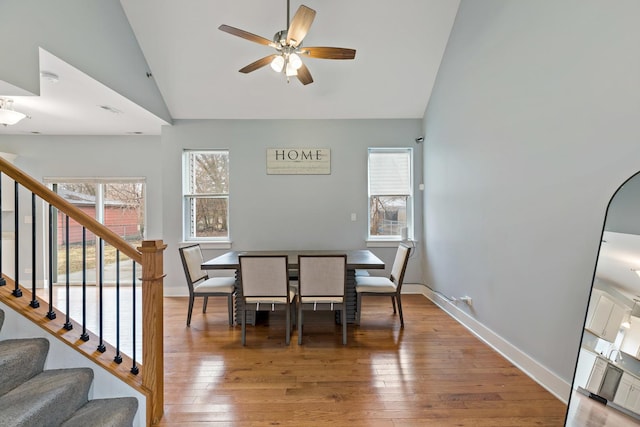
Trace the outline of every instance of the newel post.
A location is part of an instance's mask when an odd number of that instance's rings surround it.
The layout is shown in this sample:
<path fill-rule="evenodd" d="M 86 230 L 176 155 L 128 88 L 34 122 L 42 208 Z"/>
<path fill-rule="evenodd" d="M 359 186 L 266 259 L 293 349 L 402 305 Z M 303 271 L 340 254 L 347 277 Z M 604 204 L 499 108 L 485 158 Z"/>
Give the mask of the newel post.
<path fill-rule="evenodd" d="M 151 402 L 147 402 L 147 424 L 151 425 L 159 422 L 163 415 L 164 389 L 163 354 L 163 280 L 165 275 L 163 271 L 163 253 L 167 246 L 162 240 L 142 241 L 142 246 L 137 248 L 142 253 L 142 320 L 143 324 L 142 333 L 143 346 L 142 381 L 143 385 L 151 391 Z"/>

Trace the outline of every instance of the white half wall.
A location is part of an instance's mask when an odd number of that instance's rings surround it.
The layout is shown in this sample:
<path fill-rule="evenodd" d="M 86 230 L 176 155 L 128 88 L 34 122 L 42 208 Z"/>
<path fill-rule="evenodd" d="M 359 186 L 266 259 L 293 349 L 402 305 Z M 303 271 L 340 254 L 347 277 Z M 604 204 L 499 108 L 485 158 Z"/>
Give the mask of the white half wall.
<path fill-rule="evenodd" d="M 119 397 L 135 397 L 138 401 L 138 409 L 132 427 L 144 427 L 146 423 L 146 397 L 142 394 L 101 367 L 83 355 L 71 348 L 56 337 L 50 334 L 31 321 L 27 320 L 15 311 L 1 302 L 0 307 L 5 313 L 5 320 L 0 333 L 0 340 L 11 339 L 36 338 L 44 338 L 48 340 L 50 345 L 49 352 L 46 359 L 44 369 L 57 369 L 87 367 L 92 369 L 94 373 L 94 379 L 89 391 L 89 400 L 96 399 Z"/>

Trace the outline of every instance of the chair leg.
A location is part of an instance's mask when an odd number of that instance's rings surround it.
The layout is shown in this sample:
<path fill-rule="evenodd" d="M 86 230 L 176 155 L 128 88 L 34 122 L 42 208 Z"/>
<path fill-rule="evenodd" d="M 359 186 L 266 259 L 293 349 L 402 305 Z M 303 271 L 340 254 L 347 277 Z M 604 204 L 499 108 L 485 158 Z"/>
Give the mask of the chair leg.
<path fill-rule="evenodd" d="M 187 317 L 187 326 L 190 326 L 191 319 L 193 306 L 194 306 L 194 299 L 195 299 L 193 295 L 190 295 L 189 300 L 188 312 Z"/>
<path fill-rule="evenodd" d="M 290 345 L 291 325 L 291 310 L 288 308 L 286 311 L 286 336 L 285 341 L 286 345 Z"/>
<path fill-rule="evenodd" d="M 391 296 L 393 308 L 393 314 L 396 314 L 396 298 L 395 296 Z"/>
<path fill-rule="evenodd" d="M 242 319 L 241 324 L 242 322 L 241 331 L 241 340 L 243 347 L 246 343 L 246 308 L 243 308 L 242 313 Z"/>
<path fill-rule="evenodd" d="M 292 331 L 297 325 L 296 321 L 297 313 L 297 305 L 295 299 L 292 302 L 290 308 L 291 313 L 292 325 Z"/>
<path fill-rule="evenodd" d="M 402 308 L 401 297 L 399 293 L 396 297 L 397 301 L 398 309 L 401 325 L 402 329 L 404 327 L 404 323 L 403 316 Z"/>
<path fill-rule="evenodd" d="M 343 337 L 342 342 L 343 340 L 343 345 L 347 345 L 347 325 L 346 310 L 346 306 L 343 305 L 343 307 L 341 311 L 342 319 L 342 327 Z"/>
<path fill-rule="evenodd" d="M 303 319 L 303 315 L 302 304 L 298 304 L 298 315 L 297 319 L 298 327 L 298 345 L 302 345 L 302 339 Z"/>
<path fill-rule="evenodd" d="M 206 296 L 204 297 L 203 308 L 203 313 L 206 313 L 206 311 L 208 300 L 208 296 Z"/>
<path fill-rule="evenodd" d="M 356 325 L 360 325 L 361 313 L 362 294 L 357 292 L 356 316 Z"/>
<path fill-rule="evenodd" d="M 234 322 L 233 321 L 233 294 L 230 294 L 228 297 L 228 315 L 229 325 L 232 326 L 233 326 Z"/>

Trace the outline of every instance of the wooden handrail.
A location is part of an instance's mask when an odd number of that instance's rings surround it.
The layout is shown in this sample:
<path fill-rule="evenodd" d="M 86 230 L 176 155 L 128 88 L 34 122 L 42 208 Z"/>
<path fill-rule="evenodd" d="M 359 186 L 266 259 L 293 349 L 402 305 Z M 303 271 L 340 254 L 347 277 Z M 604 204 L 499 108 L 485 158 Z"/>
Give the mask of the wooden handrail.
<path fill-rule="evenodd" d="M 130 245 L 118 235 L 51 190 L 4 159 L 0 156 L 0 171 L 28 190 L 59 210 L 134 261 L 142 267 L 141 275 L 142 285 L 142 318 L 143 360 L 141 378 L 136 377 L 129 372 L 123 372 L 120 365 L 105 360 L 103 353 L 96 351 L 87 351 L 83 347 L 84 341 L 66 335 L 69 331 L 41 314 L 37 319 L 33 316 L 37 313 L 27 304 L 20 305 L 12 295 L 9 299 L 15 309 L 21 312 L 77 350 L 143 393 L 147 397 L 146 408 L 146 420 L 148 426 L 157 423 L 163 416 L 164 361 L 163 352 L 163 253 L 167 246 L 160 240 L 143 241 L 140 247 L 136 248 Z M 5 296 L 0 291 L 0 300 Z"/>
<path fill-rule="evenodd" d="M 38 181 L 29 176 L 9 162 L 0 157 L 0 171 L 4 173 L 9 177 L 16 181 L 48 203 L 71 217 L 77 222 L 88 230 L 92 232 L 139 264 L 142 262 L 142 255 L 132 246 L 128 244 L 115 233 L 108 228 L 101 224 L 81 210 L 73 205 Z"/>

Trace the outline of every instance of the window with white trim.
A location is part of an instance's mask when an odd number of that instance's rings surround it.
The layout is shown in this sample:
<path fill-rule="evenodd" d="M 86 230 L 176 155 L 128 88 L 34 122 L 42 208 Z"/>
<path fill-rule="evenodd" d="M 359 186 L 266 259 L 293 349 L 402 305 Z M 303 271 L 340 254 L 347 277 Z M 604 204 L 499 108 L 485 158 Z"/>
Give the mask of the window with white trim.
<path fill-rule="evenodd" d="M 400 240 L 403 236 L 403 230 L 406 230 L 406 237 L 410 239 L 413 237 L 413 171 L 412 148 L 368 148 L 368 173 L 369 225 L 368 240 Z"/>
<path fill-rule="evenodd" d="M 184 240 L 229 241 L 229 222 L 228 218 L 229 206 L 229 150 L 185 150 L 183 154 L 183 194 Z"/>

